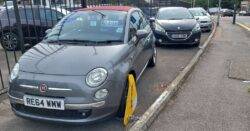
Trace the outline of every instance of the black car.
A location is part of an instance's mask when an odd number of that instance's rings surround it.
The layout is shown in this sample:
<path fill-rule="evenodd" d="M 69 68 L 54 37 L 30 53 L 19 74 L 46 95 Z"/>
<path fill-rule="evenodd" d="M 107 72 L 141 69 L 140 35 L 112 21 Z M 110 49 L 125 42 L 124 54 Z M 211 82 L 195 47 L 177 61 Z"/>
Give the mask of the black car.
<path fill-rule="evenodd" d="M 58 19 L 59 20 L 65 15 L 70 12 L 63 9 L 56 8 L 52 8 L 40 6 L 34 6 L 34 4 L 31 8 L 31 6 L 24 6 L 26 7 L 20 6 L 18 7 L 22 28 L 24 39 L 24 43 L 28 43 L 32 45 L 42 40 L 45 35 L 45 31 L 50 28 L 57 23 Z M 2 46 L 5 50 L 11 51 L 20 49 L 20 45 L 18 44 L 20 40 L 19 36 L 18 35 L 16 19 L 14 11 L 14 8 L 10 8 L 1 10 L 0 13 L 0 42 Z"/>
<path fill-rule="evenodd" d="M 201 34 L 201 31 L 199 23 L 197 21 L 187 8 L 181 7 L 166 7 L 159 9 L 158 14 L 157 12 L 156 18 L 151 18 L 150 20 L 152 24 L 151 24 L 154 31 L 155 36 L 157 40 L 156 43 L 157 45 L 166 44 L 187 44 L 195 46 L 199 46 Z"/>
<path fill-rule="evenodd" d="M 230 9 L 221 9 L 221 14 L 224 18 L 225 16 L 232 17 L 234 14 L 234 10 Z"/>

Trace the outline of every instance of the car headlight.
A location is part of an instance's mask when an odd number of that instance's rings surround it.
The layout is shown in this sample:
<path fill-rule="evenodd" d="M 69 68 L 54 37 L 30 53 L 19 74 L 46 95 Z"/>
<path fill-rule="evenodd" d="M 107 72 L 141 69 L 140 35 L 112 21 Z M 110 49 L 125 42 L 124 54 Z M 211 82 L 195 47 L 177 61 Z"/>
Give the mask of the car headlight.
<path fill-rule="evenodd" d="M 162 27 L 160 27 L 162 26 L 156 23 L 155 24 L 155 29 L 156 31 L 164 33 L 165 31 L 166 30 Z"/>
<path fill-rule="evenodd" d="M 108 74 L 107 75 L 107 70 L 103 68 L 97 68 L 95 69 L 94 69 L 88 73 L 86 77 L 86 81 L 87 85 L 89 85 L 91 87 L 96 87 L 102 84 L 106 79 Z"/>
<path fill-rule="evenodd" d="M 11 72 L 9 81 L 11 82 L 15 79 L 17 78 L 19 71 L 19 65 L 20 64 L 16 63 L 12 70 L 12 72 Z"/>
<path fill-rule="evenodd" d="M 199 24 L 197 23 L 193 29 L 192 31 L 195 32 L 201 31 L 199 30 L 201 29 Z"/>

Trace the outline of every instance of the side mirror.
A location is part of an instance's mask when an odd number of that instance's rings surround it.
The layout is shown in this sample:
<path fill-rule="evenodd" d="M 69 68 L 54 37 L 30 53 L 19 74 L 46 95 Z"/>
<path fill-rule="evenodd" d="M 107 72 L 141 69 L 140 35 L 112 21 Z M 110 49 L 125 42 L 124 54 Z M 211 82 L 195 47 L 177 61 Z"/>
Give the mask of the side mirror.
<path fill-rule="evenodd" d="M 140 39 L 147 37 L 148 33 L 146 30 L 138 30 L 136 33 L 137 38 Z"/>
<path fill-rule="evenodd" d="M 51 33 L 52 31 L 52 29 L 48 29 L 44 32 L 47 34 Z"/>
<path fill-rule="evenodd" d="M 61 16 L 60 15 L 57 19 L 57 21 L 59 21 L 64 17 Z"/>
<path fill-rule="evenodd" d="M 197 17 L 196 19 L 198 22 L 199 18 L 199 17 Z"/>
<path fill-rule="evenodd" d="M 149 20 L 150 24 L 151 23 L 155 22 L 155 18 L 153 17 L 152 16 Z"/>
<path fill-rule="evenodd" d="M 25 44 L 24 45 L 24 49 L 27 50 L 31 48 L 33 46 L 31 44 L 27 43 Z"/>

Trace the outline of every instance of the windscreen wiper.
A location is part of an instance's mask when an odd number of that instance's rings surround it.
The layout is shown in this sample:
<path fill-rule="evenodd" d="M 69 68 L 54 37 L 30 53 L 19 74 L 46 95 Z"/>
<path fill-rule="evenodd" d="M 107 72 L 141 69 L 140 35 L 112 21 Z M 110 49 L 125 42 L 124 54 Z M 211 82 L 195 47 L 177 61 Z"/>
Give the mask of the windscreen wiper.
<path fill-rule="evenodd" d="M 84 43 L 96 43 L 96 41 L 85 40 L 71 39 L 58 39 L 58 42 L 73 43 L 73 44 Z"/>
<path fill-rule="evenodd" d="M 120 42 L 124 42 L 121 40 L 104 40 L 102 41 L 97 41 L 97 43 L 111 43 Z"/>
<path fill-rule="evenodd" d="M 105 17 L 107 16 L 103 13 L 96 10 L 90 10 L 97 13 L 101 15 L 103 19 Z"/>

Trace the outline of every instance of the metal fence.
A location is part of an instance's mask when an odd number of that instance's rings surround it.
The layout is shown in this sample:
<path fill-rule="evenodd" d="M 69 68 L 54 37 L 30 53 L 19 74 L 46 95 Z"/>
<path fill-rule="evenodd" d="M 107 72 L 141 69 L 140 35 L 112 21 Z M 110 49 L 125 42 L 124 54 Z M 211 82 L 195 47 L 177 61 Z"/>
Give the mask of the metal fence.
<path fill-rule="evenodd" d="M 149 17 L 155 15 L 159 7 L 166 6 L 182 6 L 186 7 L 190 6 L 190 4 L 177 0 L 12 0 L 10 1 L 4 0 L 0 8 L 0 72 L 0 94 L 7 92 L 8 86 L 8 78 L 11 70 L 22 54 L 28 48 L 33 46 L 37 43 L 41 41 L 45 35 L 45 31 L 50 28 L 54 26 L 63 16 L 68 14 L 70 11 L 85 7 L 99 6 L 106 5 L 125 5 L 136 6 L 142 9 L 143 12 Z M 43 55 L 42 53 L 37 55 Z"/>

